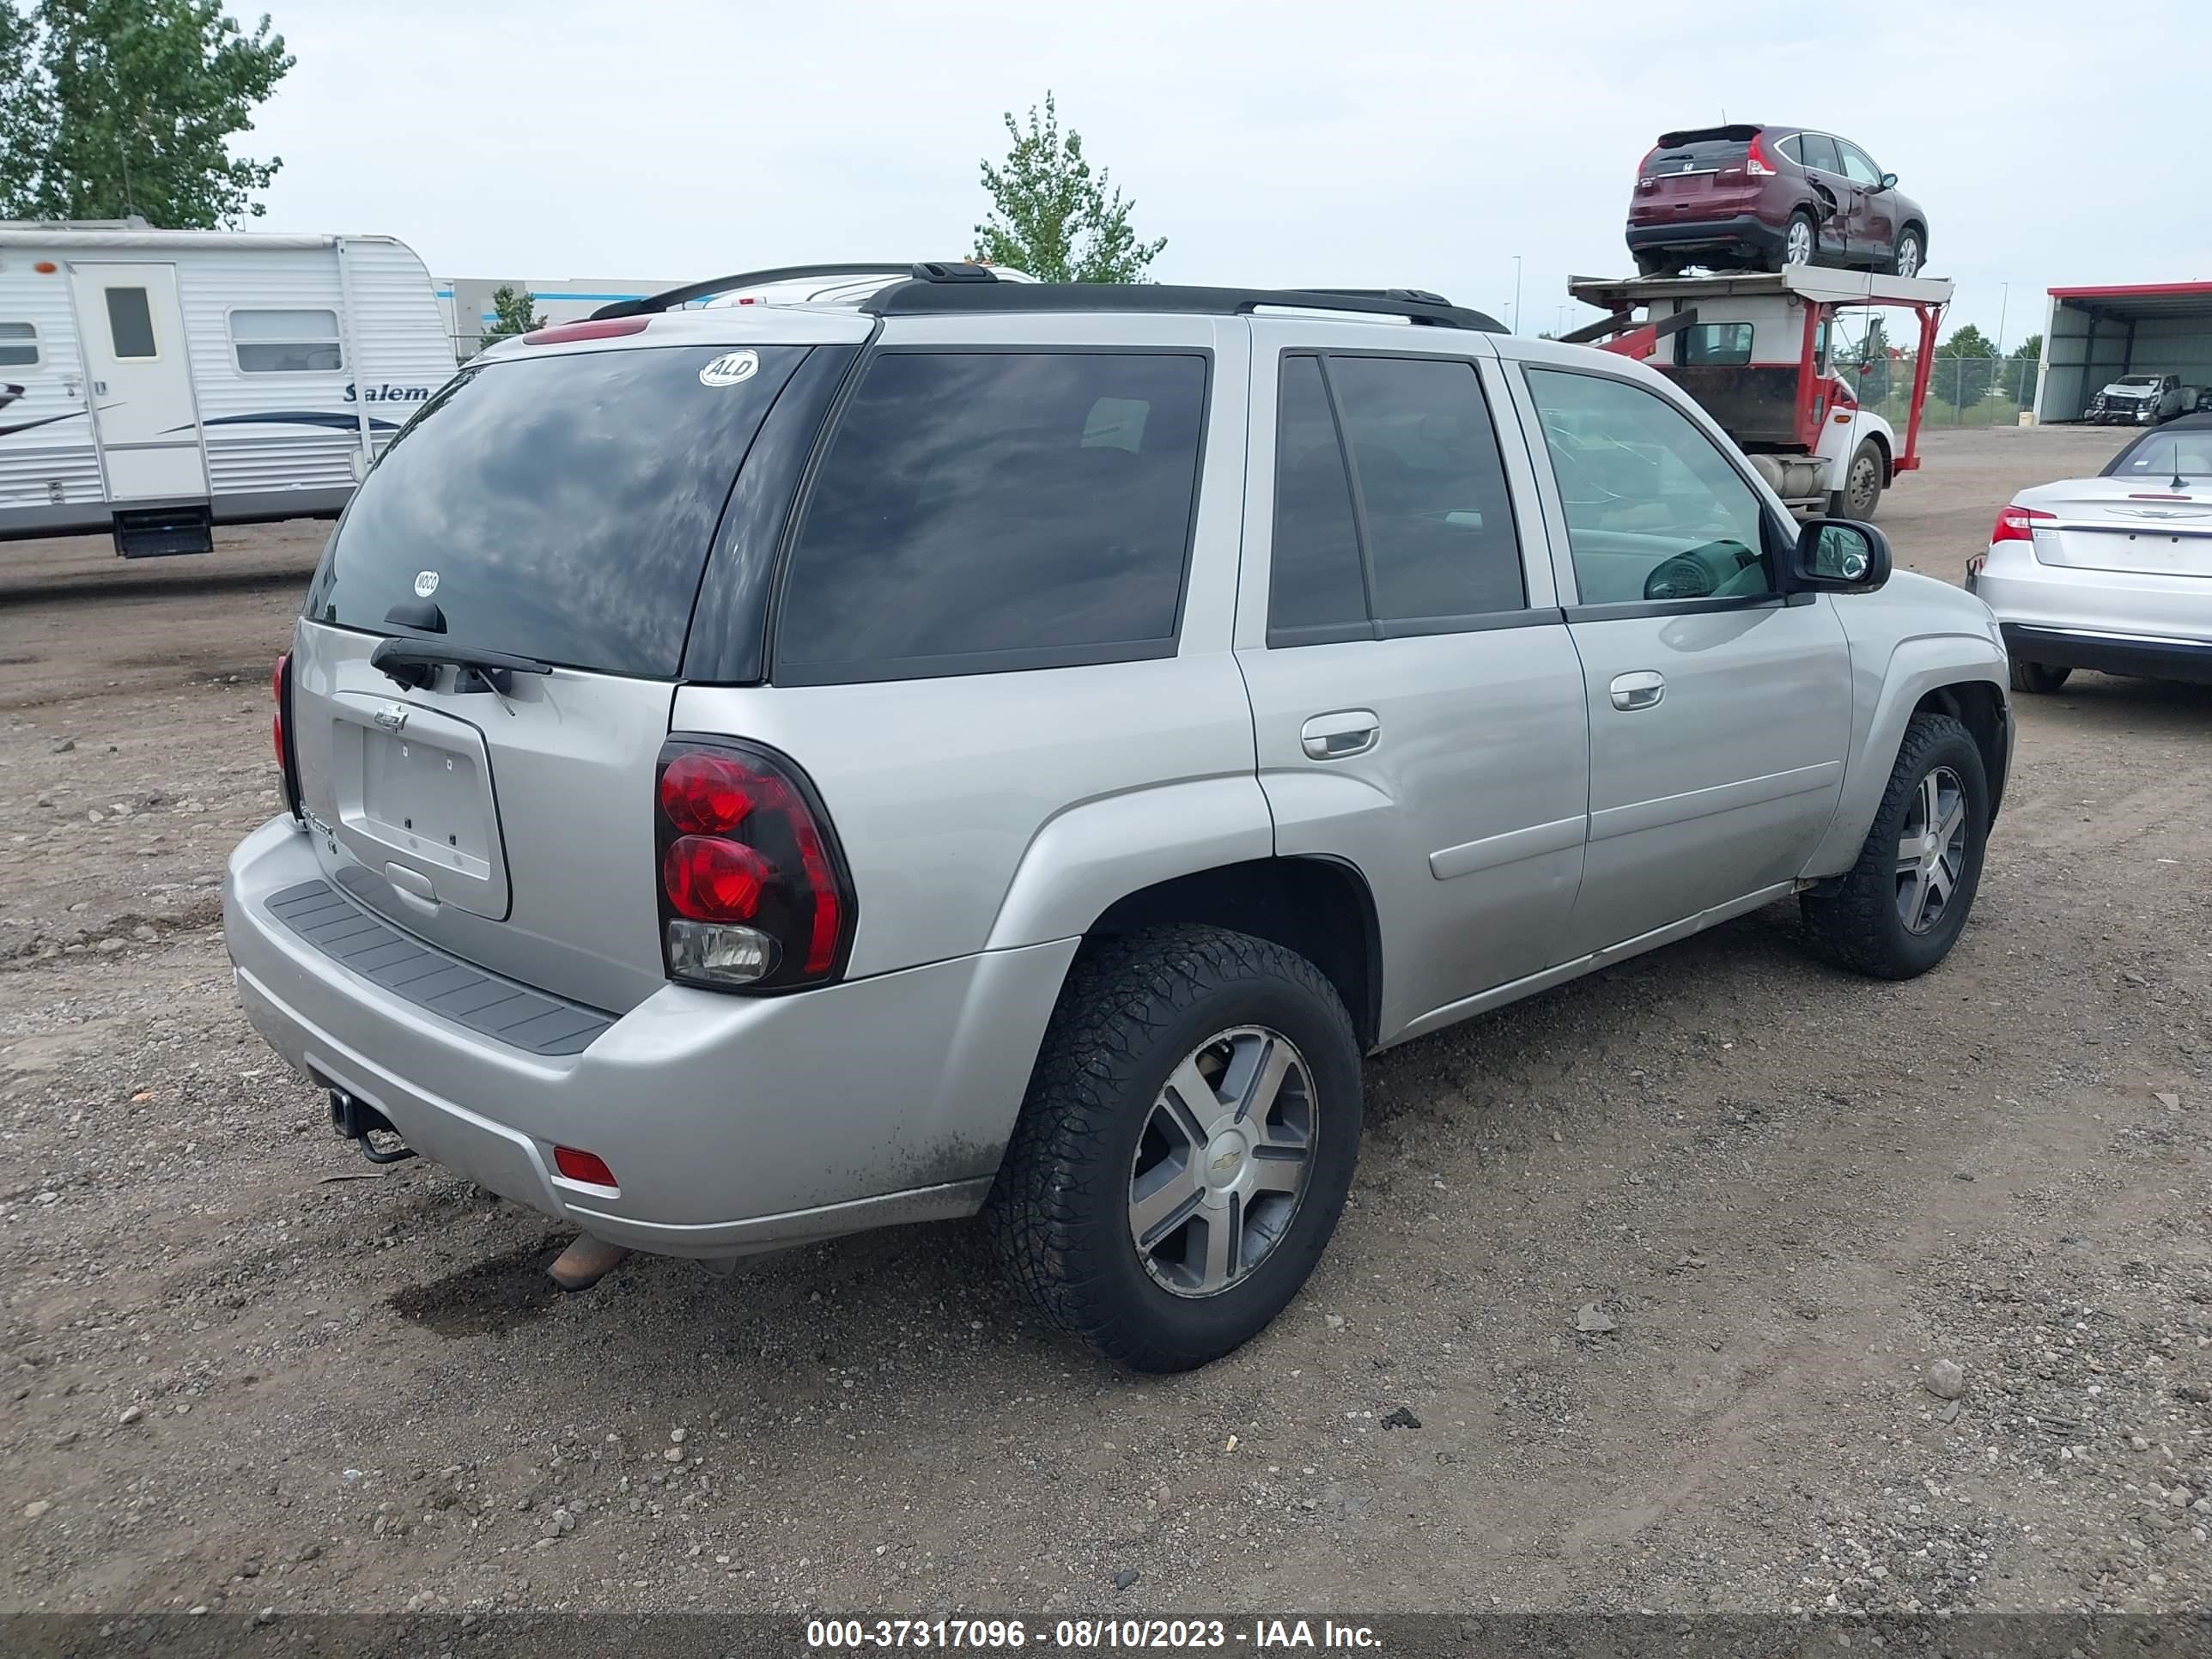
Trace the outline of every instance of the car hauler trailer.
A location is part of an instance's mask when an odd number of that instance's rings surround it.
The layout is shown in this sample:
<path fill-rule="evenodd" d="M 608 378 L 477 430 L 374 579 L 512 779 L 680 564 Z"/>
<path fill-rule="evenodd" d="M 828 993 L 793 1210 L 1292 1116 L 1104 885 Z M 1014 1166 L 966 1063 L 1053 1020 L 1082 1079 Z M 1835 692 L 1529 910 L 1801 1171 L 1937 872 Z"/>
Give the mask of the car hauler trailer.
<path fill-rule="evenodd" d="M 125 557 L 208 551 L 213 525 L 336 515 L 381 447 L 455 370 L 428 272 L 412 250 L 392 238 L 158 230 L 124 221 L 103 225 L 0 222 L 0 538 L 109 531 Z"/>
<path fill-rule="evenodd" d="M 1870 519 L 1894 476 L 1918 467 L 1917 441 L 1940 319 L 1953 294 L 1950 282 L 1795 265 L 1780 272 L 1624 279 L 1571 277 L 1570 293 L 1607 314 L 1565 337 L 1644 361 L 1674 380 L 1714 416 L 1786 503 L 1800 513 Z M 1889 422 L 1863 403 L 1832 359 L 1838 313 L 1881 307 L 1909 309 L 1919 320 L 1918 340 L 1905 433 L 1901 442 Z"/>

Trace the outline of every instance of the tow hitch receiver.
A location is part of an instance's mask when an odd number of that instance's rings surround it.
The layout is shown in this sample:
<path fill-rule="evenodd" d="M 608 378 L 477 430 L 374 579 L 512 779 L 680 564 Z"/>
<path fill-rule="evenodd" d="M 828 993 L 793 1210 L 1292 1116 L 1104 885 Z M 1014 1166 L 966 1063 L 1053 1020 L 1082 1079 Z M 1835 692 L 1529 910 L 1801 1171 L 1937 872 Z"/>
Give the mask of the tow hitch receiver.
<path fill-rule="evenodd" d="M 387 1150 L 378 1147 L 370 1137 L 377 1131 L 398 1138 L 398 1132 L 380 1111 L 341 1090 L 332 1088 L 328 1096 L 333 1131 L 339 1138 L 355 1142 L 366 1159 L 378 1164 L 393 1164 L 417 1157 L 415 1152 L 403 1144 Z"/>

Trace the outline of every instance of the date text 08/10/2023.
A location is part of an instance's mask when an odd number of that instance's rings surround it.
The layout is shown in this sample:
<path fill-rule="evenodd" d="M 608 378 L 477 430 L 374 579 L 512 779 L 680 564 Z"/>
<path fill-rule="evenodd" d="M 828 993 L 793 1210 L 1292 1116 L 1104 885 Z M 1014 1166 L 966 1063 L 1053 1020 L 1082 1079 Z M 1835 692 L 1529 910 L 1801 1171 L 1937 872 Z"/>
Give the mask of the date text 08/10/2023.
<path fill-rule="evenodd" d="M 1376 1650 L 1382 1644 L 1372 1626 L 1328 1620 L 1256 1619 L 1235 1624 L 1221 1619 L 1062 1619 L 1049 1624 L 1018 1619 L 849 1619 L 810 1620 L 806 1630 L 806 1648 L 821 1652 L 902 1648 L 987 1650 L 1019 1650 L 1032 1646 L 1072 1651 L 1145 1650 L 1211 1649 Z"/>

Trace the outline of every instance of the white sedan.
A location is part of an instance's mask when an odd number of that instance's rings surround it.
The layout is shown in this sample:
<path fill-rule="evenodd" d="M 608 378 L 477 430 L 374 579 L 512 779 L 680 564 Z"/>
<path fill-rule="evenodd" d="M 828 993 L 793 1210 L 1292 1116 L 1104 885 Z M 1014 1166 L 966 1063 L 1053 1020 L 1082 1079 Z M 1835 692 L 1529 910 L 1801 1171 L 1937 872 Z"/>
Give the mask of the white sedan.
<path fill-rule="evenodd" d="M 1998 515 L 1988 550 L 1969 561 L 1966 586 L 1988 604 L 2002 625 L 2015 690 L 2055 692 L 2076 667 L 2137 677 L 2212 684 L 2212 414 L 2185 416 L 2134 440 L 2097 477 L 2053 483 L 2021 491 Z"/>

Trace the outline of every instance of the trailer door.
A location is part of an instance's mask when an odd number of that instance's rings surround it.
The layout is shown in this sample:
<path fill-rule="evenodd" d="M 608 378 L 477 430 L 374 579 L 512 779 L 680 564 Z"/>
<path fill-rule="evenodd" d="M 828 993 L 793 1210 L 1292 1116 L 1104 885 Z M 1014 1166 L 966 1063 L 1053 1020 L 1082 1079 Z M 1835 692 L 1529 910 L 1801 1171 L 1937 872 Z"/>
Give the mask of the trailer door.
<path fill-rule="evenodd" d="M 70 283 L 108 498 L 114 502 L 205 498 L 208 479 L 173 264 L 71 264 Z"/>

